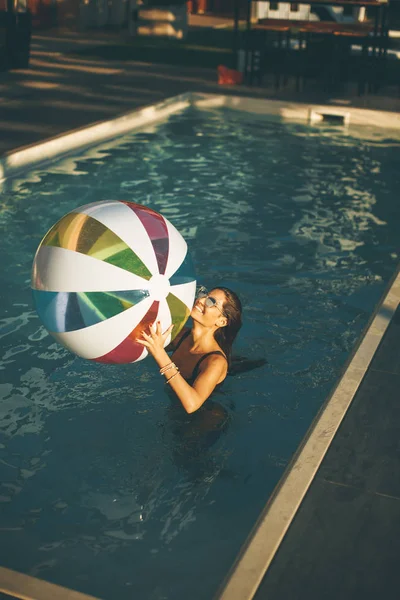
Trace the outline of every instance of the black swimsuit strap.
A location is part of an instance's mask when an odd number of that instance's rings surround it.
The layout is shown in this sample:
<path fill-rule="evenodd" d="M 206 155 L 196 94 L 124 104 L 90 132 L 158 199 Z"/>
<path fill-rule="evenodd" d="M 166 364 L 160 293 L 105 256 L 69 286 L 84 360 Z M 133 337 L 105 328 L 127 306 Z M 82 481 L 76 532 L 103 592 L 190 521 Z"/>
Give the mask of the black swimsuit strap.
<path fill-rule="evenodd" d="M 226 360 L 226 358 L 222 351 L 212 351 L 202 356 L 196 364 L 194 368 L 192 373 L 191 380 L 194 381 L 197 377 L 199 373 L 199 368 L 201 363 L 207 358 L 212 355 L 220 355 L 224 357 Z"/>
<path fill-rule="evenodd" d="M 186 338 L 190 335 L 191 331 L 189 328 L 187 331 L 183 333 L 183 334 L 179 340 L 173 351 L 174 352 L 176 352 L 179 347 Z"/>
<path fill-rule="evenodd" d="M 188 380 L 188 382 L 193 382 L 197 377 L 199 373 L 199 368 L 201 364 L 205 359 L 211 355 L 222 355 L 226 360 L 226 357 L 222 351 L 212 351 L 202 356 L 196 364 L 194 368 L 191 376 Z M 189 329 L 182 335 L 174 349 L 173 353 L 175 353 L 184 340 L 191 334 L 191 330 Z"/>

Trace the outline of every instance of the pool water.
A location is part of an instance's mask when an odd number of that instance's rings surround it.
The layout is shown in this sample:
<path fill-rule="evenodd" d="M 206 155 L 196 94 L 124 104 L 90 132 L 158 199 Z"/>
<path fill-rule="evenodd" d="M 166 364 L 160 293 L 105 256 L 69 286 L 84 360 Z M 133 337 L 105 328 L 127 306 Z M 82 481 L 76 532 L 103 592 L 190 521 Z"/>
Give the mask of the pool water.
<path fill-rule="evenodd" d="M 209 600 L 217 590 L 311 422 L 334 385 L 398 263 L 400 206 L 399 133 L 312 127 L 296 123 L 289 124 L 224 109 L 188 110 L 161 123 L 10 182 L 0 195 L 2 344 L 0 399 L 0 564 L 104 599 Z M 154 363 L 149 359 L 134 365 L 113 366 L 86 362 L 57 345 L 41 326 L 31 303 L 30 270 L 34 253 L 43 235 L 61 216 L 80 205 L 111 198 L 140 202 L 162 213 L 179 229 L 188 242 L 201 284 L 231 286 L 244 303 L 244 323 L 234 353 L 247 360 L 268 359 L 267 364 L 232 375 L 210 401 L 213 409 L 188 416 L 168 395 Z"/>

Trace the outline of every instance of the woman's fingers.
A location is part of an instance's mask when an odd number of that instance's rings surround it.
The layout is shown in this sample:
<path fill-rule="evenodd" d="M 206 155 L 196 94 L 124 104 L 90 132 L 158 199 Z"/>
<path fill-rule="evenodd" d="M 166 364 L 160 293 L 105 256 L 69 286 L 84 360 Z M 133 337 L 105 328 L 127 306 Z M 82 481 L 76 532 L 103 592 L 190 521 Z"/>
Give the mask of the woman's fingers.
<path fill-rule="evenodd" d="M 163 348 L 166 340 L 169 335 L 174 327 L 174 324 L 172 324 L 168 327 L 164 333 L 162 333 L 161 326 L 161 321 L 157 321 L 152 323 L 149 327 L 149 333 L 142 331 L 142 339 L 135 339 L 138 343 L 146 347 L 151 354 L 157 353 L 161 349 Z"/>
<path fill-rule="evenodd" d="M 161 321 L 159 321 L 152 323 L 149 327 L 150 335 L 143 332 L 143 337 L 146 339 L 156 341 L 157 338 L 164 339 L 169 335 L 174 327 L 174 324 L 171 324 L 163 334 L 162 332 L 161 325 Z"/>
<path fill-rule="evenodd" d="M 165 340 L 171 332 L 174 327 L 174 324 L 171 324 L 162 335 L 162 338 Z"/>
<path fill-rule="evenodd" d="M 156 335 L 161 335 L 161 322 L 159 321 L 152 323 L 149 328 L 152 336 Z"/>

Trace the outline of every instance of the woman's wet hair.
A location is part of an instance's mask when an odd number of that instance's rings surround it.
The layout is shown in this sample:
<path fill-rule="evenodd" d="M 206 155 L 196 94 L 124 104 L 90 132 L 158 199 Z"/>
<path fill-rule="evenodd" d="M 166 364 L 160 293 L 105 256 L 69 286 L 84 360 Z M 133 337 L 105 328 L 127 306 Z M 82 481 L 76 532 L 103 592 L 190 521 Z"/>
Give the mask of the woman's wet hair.
<path fill-rule="evenodd" d="M 241 317 L 242 313 L 242 305 L 240 300 L 236 293 L 229 289 L 224 287 L 214 288 L 223 291 L 226 299 L 223 304 L 223 310 L 228 322 L 226 326 L 220 328 L 215 332 L 214 337 L 225 354 L 228 360 L 228 365 L 231 366 L 232 352 L 232 345 L 242 325 L 242 321 Z"/>

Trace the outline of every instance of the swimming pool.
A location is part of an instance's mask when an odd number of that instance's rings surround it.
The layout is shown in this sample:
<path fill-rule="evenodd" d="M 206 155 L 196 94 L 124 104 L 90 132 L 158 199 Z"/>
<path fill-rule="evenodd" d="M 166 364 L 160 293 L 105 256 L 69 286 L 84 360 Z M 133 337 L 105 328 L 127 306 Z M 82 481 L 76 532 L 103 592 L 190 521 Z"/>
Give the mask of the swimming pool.
<path fill-rule="evenodd" d="M 314 127 L 294 122 L 289 124 L 237 111 L 191 108 L 163 122 L 45 168 L 39 168 L 16 180 L 0 195 L 3 268 L 1 277 L 2 341 L 0 496 L 1 564 L 106 599 L 209 599 L 216 591 L 311 422 L 330 391 L 398 263 L 398 227 L 400 208 L 397 202 L 400 133 L 370 129 Z M 244 324 L 235 353 L 248 359 L 268 358 L 268 365 L 231 376 L 215 398 L 214 421 L 207 420 L 200 414 L 189 417 L 170 402 L 151 360 L 121 367 L 93 364 L 72 356 L 45 334 L 32 308 L 29 284 L 32 258 L 40 238 L 58 218 L 76 206 L 107 198 L 132 200 L 153 207 L 172 221 L 188 241 L 201 282 L 209 286 L 223 284 L 237 291 L 245 303 Z"/>

